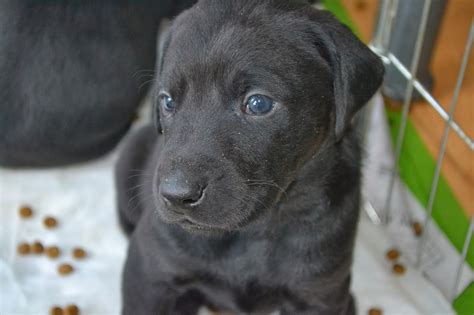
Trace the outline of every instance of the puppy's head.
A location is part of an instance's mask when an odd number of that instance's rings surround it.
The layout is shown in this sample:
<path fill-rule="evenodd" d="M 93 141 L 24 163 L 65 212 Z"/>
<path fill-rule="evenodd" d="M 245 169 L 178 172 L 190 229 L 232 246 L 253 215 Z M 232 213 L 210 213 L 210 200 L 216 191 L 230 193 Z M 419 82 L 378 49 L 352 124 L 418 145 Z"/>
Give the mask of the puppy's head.
<path fill-rule="evenodd" d="M 337 143 L 343 136 L 353 116 L 370 98 L 381 83 L 384 68 L 378 58 L 347 29 L 328 13 L 315 10 L 303 1 L 271 0 L 260 1 L 246 0 L 227 1 L 215 0 L 203 0 L 176 19 L 165 42 L 162 57 L 158 64 L 159 83 L 156 89 L 156 114 L 164 139 L 161 155 L 157 161 L 154 182 L 154 197 L 161 216 L 165 221 L 177 223 L 187 230 L 210 233 L 236 230 L 267 216 L 303 164 L 316 154 L 323 143 Z"/>

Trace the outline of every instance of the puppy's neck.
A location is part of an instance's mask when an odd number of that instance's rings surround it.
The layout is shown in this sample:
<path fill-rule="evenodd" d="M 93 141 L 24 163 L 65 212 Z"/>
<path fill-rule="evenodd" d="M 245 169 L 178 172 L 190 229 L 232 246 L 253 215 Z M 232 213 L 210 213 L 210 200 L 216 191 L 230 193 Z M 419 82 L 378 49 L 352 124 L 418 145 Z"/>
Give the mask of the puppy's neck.
<path fill-rule="evenodd" d="M 350 135 L 336 143 L 332 142 L 324 147 L 301 167 L 294 181 L 288 186 L 286 193 L 282 195 L 275 208 L 271 218 L 273 222 L 272 226 L 278 226 L 279 224 L 316 225 L 325 218 L 337 215 L 338 209 L 348 195 L 359 194 L 360 186 L 360 149 L 355 135 Z"/>

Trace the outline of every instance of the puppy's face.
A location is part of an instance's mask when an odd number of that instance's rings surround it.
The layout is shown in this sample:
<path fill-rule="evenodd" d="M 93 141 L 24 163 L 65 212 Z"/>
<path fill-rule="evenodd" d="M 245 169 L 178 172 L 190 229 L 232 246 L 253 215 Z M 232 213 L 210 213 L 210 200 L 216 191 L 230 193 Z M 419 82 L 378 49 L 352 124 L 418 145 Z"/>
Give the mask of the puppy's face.
<path fill-rule="evenodd" d="M 302 165 L 318 152 L 322 144 L 342 137 L 346 126 L 353 114 L 374 92 L 379 83 L 379 62 L 352 34 L 326 13 L 318 12 L 306 5 L 289 1 L 209 1 L 202 1 L 176 19 L 165 45 L 164 54 L 159 66 L 159 84 L 157 88 L 156 111 L 164 137 L 164 145 L 160 157 L 156 162 L 154 185 L 154 199 L 160 214 L 165 221 L 176 223 L 191 231 L 210 233 L 236 230 L 269 215 L 287 187 L 295 178 Z M 334 93 L 351 94 L 354 84 L 346 81 L 337 92 L 342 56 L 335 56 L 337 47 L 324 25 L 335 33 L 340 32 L 350 47 L 363 56 L 352 59 L 360 63 L 349 67 L 359 66 L 369 68 L 365 86 L 371 86 L 356 92 L 366 94 L 341 102 Z M 361 79 L 350 73 L 348 80 Z"/>

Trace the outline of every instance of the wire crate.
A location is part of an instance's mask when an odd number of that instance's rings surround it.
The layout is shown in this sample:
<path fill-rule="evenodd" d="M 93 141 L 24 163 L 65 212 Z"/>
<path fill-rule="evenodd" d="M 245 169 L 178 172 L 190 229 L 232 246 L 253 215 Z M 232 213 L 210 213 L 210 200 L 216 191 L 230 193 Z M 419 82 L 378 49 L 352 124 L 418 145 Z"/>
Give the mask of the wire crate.
<path fill-rule="evenodd" d="M 395 29 L 401 0 L 381 0 L 377 25 L 370 46 L 382 59 L 386 66 L 399 73 L 404 79 L 403 103 L 401 115 L 401 121 L 395 143 L 394 153 L 395 159 L 394 167 L 390 170 L 390 178 L 386 191 L 384 207 L 378 208 L 366 203 L 366 210 L 373 222 L 389 225 L 394 215 L 394 211 L 400 211 L 393 207 L 394 189 L 395 184 L 399 177 L 399 164 L 402 154 L 410 108 L 415 95 L 425 100 L 444 122 L 444 129 L 438 153 L 427 204 L 423 205 L 426 209 L 422 223 L 421 235 L 413 245 L 415 253 L 414 265 L 425 275 L 426 259 L 436 259 L 437 255 L 429 255 L 425 253 L 437 251 L 430 246 L 431 231 L 430 226 L 434 225 L 433 218 L 433 209 L 435 202 L 441 174 L 441 169 L 445 156 L 449 133 L 454 132 L 472 153 L 474 149 L 474 141 L 454 119 L 454 115 L 470 58 L 474 37 L 474 18 L 471 22 L 470 30 L 466 43 L 451 102 L 447 111 L 432 94 L 425 81 L 418 78 L 420 64 L 426 62 L 423 52 L 423 46 L 430 31 L 430 13 L 433 9 L 434 1 L 430 0 L 420 0 L 421 9 L 418 28 L 413 30 L 415 37 L 414 46 L 409 48 L 413 51 L 411 61 L 405 64 L 389 44 Z M 451 302 L 461 295 L 464 287 L 459 287 L 464 270 L 469 267 L 466 260 L 470 246 L 474 228 L 474 215 L 471 215 L 469 226 L 464 238 L 463 245 L 453 271 L 454 277 L 450 278 L 451 283 L 443 285 L 451 286 L 449 292 L 444 290 L 445 297 Z M 450 211 L 449 208 L 442 211 Z M 434 283 L 437 287 L 440 283 Z"/>

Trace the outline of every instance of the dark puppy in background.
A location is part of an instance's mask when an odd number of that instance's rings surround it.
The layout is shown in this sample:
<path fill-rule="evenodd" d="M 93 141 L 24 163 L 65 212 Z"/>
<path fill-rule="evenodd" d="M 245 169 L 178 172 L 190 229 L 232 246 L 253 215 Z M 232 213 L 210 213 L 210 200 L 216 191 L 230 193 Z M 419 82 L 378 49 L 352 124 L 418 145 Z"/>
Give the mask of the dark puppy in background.
<path fill-rule="evenodd" d="M 166 16 L 173 16 L 195 0 L 159 0 L 153 1 L 111 0 L 89 1 L 65 0 L 1 0 L 0 7 L 0 166 L 17 167 L 57 166 L 86 160 L 100 156 L 114 147 L 128 129 L 135 112 L 146 89 L 140 86 L 149 79 L 151 71 L 139 72 L 145 69 L 151 70 L 155 64 L 156 36 L 160 20 Z"/>
<path fill-rule="evenodd" d="M 316 10 L 304 1 L 272 0 L 203 0 L 177 18 L 171 27 L 158 68 L 158 83 L 155 87 L 157 127 L 145 127 L 130 138 L 125 146 L 116 171 L 119 210 L 123 226 L 132 235 L 123 280 L 123 314 L 193 314 L 201 302 L 228 312 L 242 313 L 279 311 L 283 314 L 354 314 L 355 308 L 350 292 L 350 271 L 359 210 L 360 188 L 360 148 L 351 121 L 355 114 L 373 95 L 382 82 L 383 64 L 371 51 L 329 13 Z"/>

